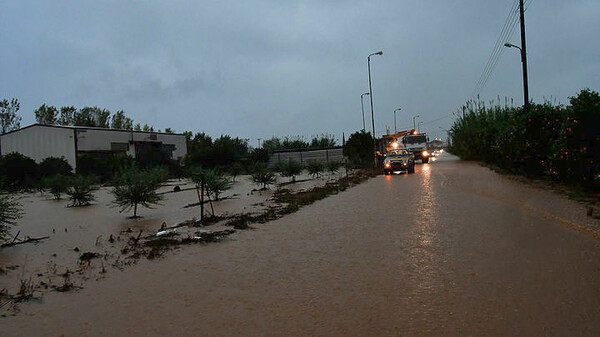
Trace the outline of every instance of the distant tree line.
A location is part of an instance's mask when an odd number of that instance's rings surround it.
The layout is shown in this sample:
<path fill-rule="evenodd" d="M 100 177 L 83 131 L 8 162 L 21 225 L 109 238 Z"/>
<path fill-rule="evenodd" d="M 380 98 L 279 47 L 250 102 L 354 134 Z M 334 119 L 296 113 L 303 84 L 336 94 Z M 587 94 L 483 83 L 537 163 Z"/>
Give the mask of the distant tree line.
<path fill-rule="evenodd" d="M 264 141 L 262 144 L 262 148 L 268 151 L 283 150 L 301 149 L 334 147 L 338 145 L 337 141 L 333 135 L 326 134 L 322 134 L 317 136 L 313 136 L 310 142 L 304 140 L 304 138 L 300 136 L 287 136 L 282 138 L 278 137 L 273 137 Z"/>
<path fill-rule="evenodd" d="M 43 104 L 34 111 L 35 117 L 38 124 L 46 125 L 80 126 L 131 130 L 140 131 L 154 131 L 153 127 L 146 124 L 142 126 L 138 123 L 134 124 L 133 120 L 125 115 L 124 111 L 120 110 L 113 114 L 108 109 L 100 108 L 96 106 L 92 107 L 85 107 L 78 109 L 73 106 L 64 106 L 59 109 L 50 105 Z M 167 128 L 164 132 L 172 133 L 171 129 Z"/>

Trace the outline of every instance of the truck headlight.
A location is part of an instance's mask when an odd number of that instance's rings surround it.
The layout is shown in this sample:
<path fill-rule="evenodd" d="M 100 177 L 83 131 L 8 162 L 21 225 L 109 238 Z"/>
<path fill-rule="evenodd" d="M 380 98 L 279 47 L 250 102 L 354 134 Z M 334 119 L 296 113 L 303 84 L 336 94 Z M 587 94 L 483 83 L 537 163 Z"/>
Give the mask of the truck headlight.
<path fill-rule="evenodd" d="M 425 157 L 429 156 L 428 150 L 427 152 L 426 150 L 422 152 L 422 156 Z"/>

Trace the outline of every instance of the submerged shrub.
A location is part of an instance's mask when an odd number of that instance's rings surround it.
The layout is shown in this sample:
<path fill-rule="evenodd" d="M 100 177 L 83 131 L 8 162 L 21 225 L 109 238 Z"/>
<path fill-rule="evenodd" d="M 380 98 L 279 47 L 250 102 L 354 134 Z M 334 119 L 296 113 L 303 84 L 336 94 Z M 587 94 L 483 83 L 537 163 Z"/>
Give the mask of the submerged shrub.
<path fill-rule="evenodd" d="M 57 200 L 61 199 L 62 195 L 68 191 L 70 183 L 69 177 L 62 175 L 56 175 L 42 179 L 42 184 L 53 196 Z"/>
<path fill-rule="evenodd" d="M 252 181 L 257 184 L 262 186 L 263 189 L 266 189 L 268 185 L 276 184 L 276 177 L 273 171 L 269 169 L 267 165 L 263 163 L 257 163 L 254 168 L 251 177 Z"/>
<path fill-rule="evenodd" d="M 162 200 L 162 196 L 156 192 L 162 181 L 162 172 L 154 170 L 148 171 L 129 170 L 124 172 L 114 181 L 112 193 L 115 197 L 114 204 L 120 207 L 121 212 L 133 209 L 133 218 L 137 217 L 137 211 L 138 205 L 148 208 L 152 208 L 150 205 L 157 204 Z"/>
<path fill-rule="evenodd" d="M 97 189 L 94 185 L 96 179 L 92 176 L 85 176 L 78 175 L 71 179 L 71 183 L 67 193 L 71 202 L 71 206 L 75 207 L 86 206 L 96 199 L 92 193 Z"/>

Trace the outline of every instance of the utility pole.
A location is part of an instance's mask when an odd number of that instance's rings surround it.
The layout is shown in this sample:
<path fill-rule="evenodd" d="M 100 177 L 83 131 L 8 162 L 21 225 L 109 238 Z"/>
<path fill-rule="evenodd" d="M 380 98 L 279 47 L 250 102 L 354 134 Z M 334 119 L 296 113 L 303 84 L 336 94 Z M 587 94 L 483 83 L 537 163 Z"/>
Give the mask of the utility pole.
<path fill-rule="evenodd" d="M 520 17 L 521 39 L 521 54 L 523 73 L 524 102 L 524 109 L 526 113 L 529 109 L 529 98 L 528 85 L 527 62 L 526 43 L 525 26 L 524 5 L 524 1 L 520 0 Z"/>
<path fill-rule="evenodd" d="M 374 166 L 376 169 L 378 160 L 377 159 L 377 149 L 375 133 L 374 117 L 373 100 L 373 96 L 371 80 L 370 63 L 370 57 L 376 55 L 383 55 L 383 51 L 379 51 L 371 54 L 367 56 L 368 62 L 368 71 L 370 102 L 372 118 L 372 132 L 373 130 L 372 138 L 373 142 L 374 160 Z"/>

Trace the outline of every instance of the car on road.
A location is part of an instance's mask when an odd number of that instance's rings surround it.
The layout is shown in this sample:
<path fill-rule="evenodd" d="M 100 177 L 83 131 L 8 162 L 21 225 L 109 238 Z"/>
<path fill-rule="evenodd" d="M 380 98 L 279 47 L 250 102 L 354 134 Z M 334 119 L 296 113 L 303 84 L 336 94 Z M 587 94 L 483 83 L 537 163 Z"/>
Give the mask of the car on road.
<path fill-rule="evenodd" d="M 414 154 L 405 149 L 395 149 L 389 151 L 386 156 L 384 160 L 384 174 L 388 175 L 394 172 L 400 172 L 404 171 L 409 174 L 415 172 L 415 159 Z"/>

